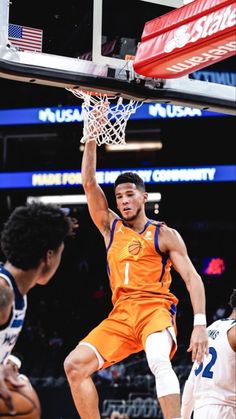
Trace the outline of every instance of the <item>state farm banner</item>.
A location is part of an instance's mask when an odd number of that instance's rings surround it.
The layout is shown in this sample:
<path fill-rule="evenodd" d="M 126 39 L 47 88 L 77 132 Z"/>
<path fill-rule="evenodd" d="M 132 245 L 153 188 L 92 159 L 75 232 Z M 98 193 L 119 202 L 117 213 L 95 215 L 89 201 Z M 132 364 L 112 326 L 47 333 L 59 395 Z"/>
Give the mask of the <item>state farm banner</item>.
<path fill-rule="evenodd" d="M 223 60 L 235 54 L 236 54 L 236 34 L 235 30 L 236 20 L 236 5 L 235 1 L 229 0 L 196 0 L 191 3 L 148 22 L 145 25 L 140 44 L 138 46 L 133 65 L 134 69 L 137 73 L 147 77 L 158 78 L 175 78 L 180 77 Z"/>

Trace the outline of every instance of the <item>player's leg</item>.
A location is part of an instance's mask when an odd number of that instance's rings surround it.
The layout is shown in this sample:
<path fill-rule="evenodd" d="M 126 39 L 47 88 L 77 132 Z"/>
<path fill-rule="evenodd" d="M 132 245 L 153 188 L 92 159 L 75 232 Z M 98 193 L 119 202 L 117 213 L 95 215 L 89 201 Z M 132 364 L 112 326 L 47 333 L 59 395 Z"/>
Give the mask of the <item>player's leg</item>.
<path fill-rule="evenodd" d="M 126 309 L 123 310 L 123 321 L 126 314 L 127 322 L 123 323 L 115 309 L 110 313 L 109 318 L 105 319 L 84 338 L 80 343 L 69 355 L 64 362 L 65 370 L 70 386 L 75 405 L 80 415 L 81 419 L 100 419 L 98 405 L 99 405 L 97 392 L 92 380 L 91 375 L 100 368 L 105 368 L 112 364 L 116 363 L 127 357 L 132 353 L 139 352 L 142 348 L 142 344 L 138 348 L 135 338 L 132 333 L 132 329 L 128 323 L 130 316 L 129 307 L 128 303 Z"/>
<path fill-rule="evenodd" d="M 174 339 L 168 329 L 163 330 L 163 331 L 150 334 L 147 338 L 145 347 L 146 355 L 149 367 L 154 375 L 155 375 L 157 396 L 165 419 L 181 418 L 180 407 L 180 388 L 178 379 L 172 367 L 170 360 L 170 354 L 174 343 L 175 345 Z"/>
<path fill-rule="evenodd" d="M 95 347 L 83 344 L 79 344 L 67 357 L 65 360 L 64 365 L 65 372 L 69 383 L 73 399 L 77 410 L 80 415 L 81 419 L 100 419 L 98 395 L 94 384 L 91 375 L 100 368 L 102 367 L 104 360 L 98 352 Z"/>

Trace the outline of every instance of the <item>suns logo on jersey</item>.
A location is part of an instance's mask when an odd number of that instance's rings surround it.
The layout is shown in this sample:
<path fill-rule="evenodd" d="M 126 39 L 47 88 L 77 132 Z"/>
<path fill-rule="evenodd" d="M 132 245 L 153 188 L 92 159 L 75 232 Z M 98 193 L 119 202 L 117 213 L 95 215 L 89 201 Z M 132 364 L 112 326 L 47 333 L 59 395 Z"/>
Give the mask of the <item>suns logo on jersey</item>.
<path fill-rule="evenodd" d="M 136 260 L 139 259 L 139 258 L 143 252 L 144 246 L 144 241 L 140 239 L 134 240 L 136 239 L 133 239 L 121 250 L 119 256 L 120 256 L 120 260 L 125 259 L 131 256 Z"/>
<path fill-rule="evenodd" d="M 136 256 L 141 252 L 143 248 L 142 244 L 140 240 L 133 240 L 129 243 L 128 248 L 129 255 L 130 253 L 132 256 Z"/>

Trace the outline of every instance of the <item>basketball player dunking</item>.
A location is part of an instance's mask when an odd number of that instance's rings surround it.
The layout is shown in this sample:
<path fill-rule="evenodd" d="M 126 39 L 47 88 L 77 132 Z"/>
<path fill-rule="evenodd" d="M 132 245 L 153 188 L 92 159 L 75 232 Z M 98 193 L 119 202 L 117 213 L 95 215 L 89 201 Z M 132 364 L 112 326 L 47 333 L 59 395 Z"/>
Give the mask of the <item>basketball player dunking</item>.
<path fill-rule="evenodd" d="M 145 350 L 148 364 L 155 377 L 157 394 L 165 419 L 180 418 L 180 390 L 179 383 L 170 361 L 176 350 L 176 327 L 175 323 L 177 299 L 170 291 L 171 277 L 171 263 L 182 277 L 189 292 L 194 313 L 194 325 L 188 350 L 192 352 L 192 359 L 200 362 L 208 349 L 208 341 L 206 329 L 205 302 L 205 295 L 203 283 L 189 258 L 184 241 L 176 230 L 170 228 L 164 223 L 148 220 L 145 211 L 145 204 L 148 196 L 142 179 L 134 173 L 122 173 L 115 182 L 115 194 L 117 206 L 122 218 L 108 208 L 107 200 L 96 180 L 96 138 L 89 138 L 85 146 L 82 164 L 82 179 L 91 217 L 103 236 L 107 250 L 108 270 L 112 294 L 113 309 L 107 318 L 87 335 L 67 357 L 64 364 L 76 408 L 82 419 L 100 419 L 97 393 L 91 377 L 94 372 L 124 359 L 134 353 Z"/>
<path fill-rule="evenodd" d="M 48 205 L 33 203 L 33 204 L 16 208 L 12 213 L 7 221 L 4 225 L 1 235 L 1 247 L 6 260 L 4 264 L 0 264 L 0 284 L 2 291 L 0 300 L 2 309 L 2 313 L 0 316 L 0 396 L 5 402 L 12 414 L 15 413 L 11 395 L 4 380 L 9 379 L 10 373 L 8 366 L 4 365 L 4 361 L 13 349 L 23 326 L 27 307 L 27 294 L 29 290 L 37 284 L 43 285 L 47 284 L 56 271 L 60 263 L 62 254 L 64 247 L 64 240 L 67 235 L 71 235 L 77 226 L 74 221 L 67 217 L 61 209 Z M 11 384 L 18 385 L 14 379 Z M 8 290 L 4 292 L 4 288 Z"/>

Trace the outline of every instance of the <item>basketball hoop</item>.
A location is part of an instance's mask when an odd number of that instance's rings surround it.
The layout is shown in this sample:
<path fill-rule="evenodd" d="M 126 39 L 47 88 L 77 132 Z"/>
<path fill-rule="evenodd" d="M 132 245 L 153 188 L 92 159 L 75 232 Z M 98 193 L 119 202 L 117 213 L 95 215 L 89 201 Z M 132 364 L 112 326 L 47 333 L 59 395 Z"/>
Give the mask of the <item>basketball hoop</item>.
<path fill-rule="evenodd" d="M 143 102 L 140 101 L 130 100 L 125 105 L 123 102 L 123 98 L 120 96 L 115 104 L 111 104 L 111 100 L 116 100 L 118 96 L 105 93 L 100 93 L 71 88 L 66 89 L 72 93 L 77 97 L 83 100 L 82 107 L 84 121 L 83 136 L 80 142 L 85 143 L 88 138 L 96 138 L 97 145 L 99 146 L 103 144 L 126 144 L 125 137 L 125 131 L 128 119 L 129 119 L 130 115 L 136 112 L 137 108 L 141 106 Z"/>

